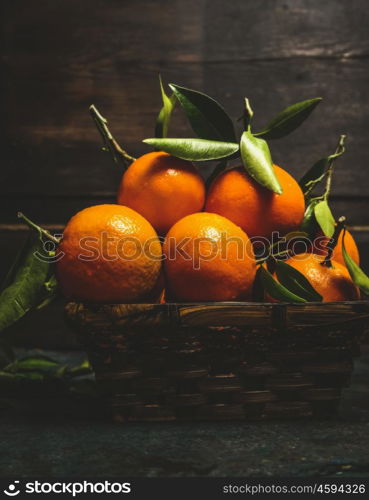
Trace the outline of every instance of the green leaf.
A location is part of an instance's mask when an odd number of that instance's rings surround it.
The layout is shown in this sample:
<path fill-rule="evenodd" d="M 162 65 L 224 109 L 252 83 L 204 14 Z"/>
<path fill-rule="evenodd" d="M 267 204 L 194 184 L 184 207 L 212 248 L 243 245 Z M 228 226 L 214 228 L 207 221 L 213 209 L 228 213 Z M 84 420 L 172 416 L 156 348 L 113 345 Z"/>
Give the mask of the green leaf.
<path fill-rule="evenodd" d="M 30 238 L 28 239 L 22 252 L 22 258 L 18 259 L 17 265 L 13 272 L 14 276 L 13 282 L 6 288 L 2 292 L 0 296 L 0 331 L 2 331 L 20 318 L 39 303 L 44 284 L 48 277 L 50 264 L 45 260 L 38 258 L 35 254 L 44 255 L 43 244 L 38 235 L 32 234 Z"/>
<path fill-rule="evenodd" d="M 27 238 L 27 242 L 23 245 L 23 247 L 19 249 L 14 260 L 7 273 L 1 285 L 1 292 L 11 284 L 14 279 L 16 271 L 18 267 L 20 262 L 24 259 L 24 255 L 27 250 L 28 246 L 28 240 L 32 237 L 32 233 L 30 231 Z"/>
<path fill-rule="evenodd" d="M 280 195 L 283 191 L 277 178 L 274 170 L 268 145 L 265 140 L 254 137 L 250 131 L 246 131 L 242 134 L 240 146 L 241 156 L 245 168 L 251 177 L 261 185 Z"/>
<path fill-rule="evenodd" d="M 92 367 L 88 360 L 86 359 L 79 365 L 74 367 L 69 370 L 70 372 L 73 376 L 77 375 L 81 375 L 92 372 Z"/>
<path fill-rule="evenodd" d="M 331 211 L 327 202 L 324 200 L 317 203 L 314 208 L 314 213 L 316 220 L 320 227 L 324 235 L 330 238 L 333 236 L 335 229 L 335 221 Z"/>
<path fill-rule="evenodd" d="M 307 172 L 306 172 L 300 180 L 299 184 L 304 194 L 307 189 L 310 189 L 312 184 L 316 184 L 323 179 L 326 169 L 328 166 L 330 161 L 329 157 L 318 160 Z"/>
<path fill-rule="evenodd" d="M 319 98 L 310 99 L 296 103 L 288 107 L 278 114 L 262 131 L 255 134 L 255 136 L 264 138 L 268 140 L 273 139 L 278 139 L 287 135 L 293 131 L 304 122 L 323 98 L 317 97 Z"/>
<path fill-rule="evenodd" d="M 227 142 L 236 142 L 236 138 L 232 121 L 223 108 L 215 100 L 203 93 L 176 85 L 171 83 L 169 86 L 173 91 L 175 95 L 182 107 L 195 133 L 202 139 L 217 140 Z"/>
<path fill-rule="evenodd" d="M 369 278 L 356 263 L 347 252 L 344 244 L 345 232 L 342 239 L 342 253 L 346 266 L 353 281 L 355 285 L 359 287 L 361 291 L 367 295 L 369 295 Z"/>
<path fill-rule="evenodd" d="M 11 373 L 22 372 L 29 372 L 27 371 L 36 372 L 46 372 L 55 371 L 59 367 L 58 363 L 46 358 L 42 357 L 38 358 L 36 357 L 32 357 L 16 361 L 3 370 Z"/>
<path fill-rule="evenodd" d="M 265 300 L 265 293 L 263 284 L 261 279 L 260 272 L 260 268 L 256 271 L 256 276 L 253 284 L 252 291 L 252 301 L 257 302 L 264 302 Z"/>
<path fill-rule="evenodd" d="M 316 220 L 314 211 L 316 206 L 318 202 L 317 200 L 314 200 L 308 204 L 306 208 L 303 220 L 301 226 L 301 231 L 307 233 L 309 237 L 315 237 L 316 233 L 317 233 L 318 225 Z"/>
<path fill-rule="evenodd" d="M 306 302 L 306 300 L 289 290 L 283 285 L 274 279 L 271 273 L 261 266 L 258 271 L 264 289 L 269 295 L 278 300 L 286 302 Z"/>
<path fill-rule="evenodd" d="M 239 150 L 239 145 L 236 143 L 223 142 L 192 138 L 151 138 L 143 140 L 144 143 L 154 146 L 157 149 L 173 155 L 179 158 L 191 161 L 200 161 L 213 160 L 228 157 L 235 153 Z"/>
<path fill-rule="evenodd" d="M 277 261 L 276 266 L 276 273 L 279 283 L 283 285 L 292 292 L 308 301 L 322 301 L 322 297 L 312 286 L 308 280 L 303 274 L 293 267 L 286 263 L 281 261 Z"/>
<path fill-rule="evenodd" d="M 59 289 L 58 283 L 55 275 L 53 271 L 52 272 L 50 276 L 49 275 L 48 281 L 45 282 L 44 285 L 42 296 L 40 303 L 37 305 L 37 309 L 39 310 L 45 307 L 51 303 L 58 295 Z"/>
<path fill-rule="evenodd" d="M 344 145 L 346 136 L 341 135 L 337 148 L 334 154 L 328 156 L 317 161 L 304 175 L 300 180 L 299 184 L 302 190 L 305 194 L 309 193 L 324 177 L 328 169 L 335 159 L 341 156 L 345 151 L 345 147 Z"/>
<path fill-rule="evenodd" d="M 174 93 L 169 97 L 166 94 L 163 87 L 161 76 L 159 76 L 159 80 L 163 106 L 160 111 L 156 121 L 155 133 L 155 137 L 160 138 L 167 137 L 169 125 L 172 113 L 175 107 L 176 99 Z"/>

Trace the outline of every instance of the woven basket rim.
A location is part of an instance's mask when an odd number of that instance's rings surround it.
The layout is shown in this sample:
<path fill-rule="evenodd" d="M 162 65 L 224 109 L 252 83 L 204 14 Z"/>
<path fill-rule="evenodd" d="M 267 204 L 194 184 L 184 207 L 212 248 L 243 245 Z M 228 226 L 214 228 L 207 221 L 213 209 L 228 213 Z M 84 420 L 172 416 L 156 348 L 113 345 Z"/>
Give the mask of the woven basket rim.
<path fill-rule="evenodd" d="M 67 303 L 82 304 L 89 307 L 118 306 L 153 306 L 164 309 L 169 306 L 181 306 L 185 307 L 190 306 L 213 306 L 222 305 L 232 306 L 230 305 L 238 306 L 242 305 L 251 307 L 260 306 L 269 306 L 277 308 L 285 306 L 295 306 L 301 308 L 308 307 L 312 305 L 322 307 L 335 305 L 339 306 L 346 305 L 365 305 L 369 307 L 369 298 L 366 300 L 344 301 L 328 302 L 277 302 L 279 303 L 271 302 L 241 301 L 225 301 L 191 302 L 167 302 L 163 303 L 151 302 L 118 302 L 112 303 L 75 301 L 73 300 L 67 301 Z"/>
<path fill-rule="evenodd" d="M 245 302 L 174 303 L 110 304 L 90 304 L 79 302 L 69 302 L 66 306 L 66 316 L 75 323 L 89 324 L 114 325 L 118 321 L 121 326 L 125 324 L 157 325 L 188 326 L 246 326 L 262 328 L 277 328 L 327 326 L 341 327 L 357 324 L 369 326 L 369 301 L 346 301 L 348 302 L 273 303 Z"/>

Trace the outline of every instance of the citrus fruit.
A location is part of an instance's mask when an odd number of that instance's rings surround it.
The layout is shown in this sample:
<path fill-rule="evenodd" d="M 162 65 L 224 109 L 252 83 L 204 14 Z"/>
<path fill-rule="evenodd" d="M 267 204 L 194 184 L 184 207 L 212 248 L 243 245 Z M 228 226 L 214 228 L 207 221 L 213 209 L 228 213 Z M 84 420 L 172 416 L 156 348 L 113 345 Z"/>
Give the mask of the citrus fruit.
<path fill-rule="evenodd" d="M 222 301 L 240 299 L 250 299 L 256 270 L 255 260 L 252 245 L 248 237 L 244 231 L 226 218 L 216 214 L 202 212 L 186 216 L 175 224 L 168 233 L 163 248 L 165 258 L 164 267 L 169 291 L 177 300 L 190 301 Z"/>
<path fill-rule="evenodd" d="M 165 234 L 174 223 L 185 216 L 202 210 L 205 202 L 205 186 L 202 178 L 192 163 L 172 156 L 164 152 L 152 152 L 142 156 L 132 163 L 123 175 L 120 185 L 117 199 L 119 204 L 126 205 L 143 215 L 153 226 L 159 234 Z"/>
<path fill-rule="evenodd" d="M 305 205 L 304 196 L 300 187 L 293 177 L 283 169 L 274 165 L 275 172 L 284 192 L 279 195 L 263 187 L 250 177 L 243 167 L 234 168 L 223 172 L 215 178 L 210 187 L 205 206 L 205 211 L 216 213 L 226 217 L 239 226 L 251 237 L 258 237 L 269 238 L 273 232 L 277 232 L 282 236 L 299 228 L 304 217 Z"/>
<path fill-rule="evenodd" d="M 79 212 L 70 219 L 64 231 L 62 240 L 59 246 L 62 257 L 57 263 L 57 277 L 64 295 L 70 299 L 91 302 L 119 303 L 140 300 L 154 290 L 160 276 L 162 253 L 161 244 L 154 229 L 146 219 L 130 208 L 119 205 L 108 204 L 89 207 Z"/>
<path fill-rule="evenodd" d="M 359 290 L 353 282 L 346 267 L 336 261 L 331 261 L 331 267 L 322 264 L 324 258 L 312 253 L 302 253 L 289 258 L 285 262 L 299 271 L 305 276 L 313 287 L 322 297 L 324 302 L 330 302 L 356 300 L 360 298 Z"/>
<path fill-rule="evenodd" d="M 347 252 L 355 262 L 359 265 L 360 261 L 359 251 L 355 241 L 351 233 L 346 230 L 345 239 L 345 248 Z M 321 232 L 314 241 L 313 252 L 319 255 L 326 255 L 328 250 L 330 239 L 325 237 Z M 343 232 L 342 230 L 338 237 L 337 243 L 332 253 L 332 259 L 344 265 L 345 265 L 344 259 L 342 253 L 342 244 Z"/>

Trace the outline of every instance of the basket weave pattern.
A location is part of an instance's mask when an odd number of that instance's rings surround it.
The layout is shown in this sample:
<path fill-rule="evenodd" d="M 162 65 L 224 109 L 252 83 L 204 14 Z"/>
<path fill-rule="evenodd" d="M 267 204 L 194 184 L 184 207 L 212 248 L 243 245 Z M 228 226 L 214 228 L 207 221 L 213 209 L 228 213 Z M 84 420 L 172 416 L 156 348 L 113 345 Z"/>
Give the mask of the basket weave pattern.
<path fill-rule="evenodd" d="M 358 339 L 366 324 L 369 310 L 367 303 L 345 303 L 330 307 L 320 304 L 313 307 L 270 304 L 242 304 L 238 303 L 183 305 L 176 304 L 108 305 L 97 306 L 69 303 L 66 309 L 67 320 L 78 334 L 89 354 L 100 392 L 117 421 L 225 420 L 236 419 L 258 419 L 321 416 L 330 416 L 336 413 L 343 387 L 348 385 L 353 365 L 353 356 L 358 355 Z"/>

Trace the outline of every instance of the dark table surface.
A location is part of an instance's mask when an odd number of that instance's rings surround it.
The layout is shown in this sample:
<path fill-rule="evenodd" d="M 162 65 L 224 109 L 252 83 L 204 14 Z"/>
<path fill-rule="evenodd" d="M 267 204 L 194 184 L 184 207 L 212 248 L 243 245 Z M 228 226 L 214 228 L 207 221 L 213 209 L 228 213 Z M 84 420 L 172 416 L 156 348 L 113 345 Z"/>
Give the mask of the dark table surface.
<path fill-rule="evenodd" d="M 65 402 L 56 395 L 37 399 L 30 397 L 25 400 L 9 397 L 1 401 L 0 475 L 24 477 L 33 475 L 55 477 L 63 476 L 74 477 L 133 476 L 137 477 L 180 476 L 248 477 L 253 476 L 369 476 L 369 346 L 363 346 L 362 355 L 356 362 L 351 386 L 344 391 L 339 417 L 335 420 L 305 421 L 201 423 L 191 424 L 163 423 L 119 425 L 96 417 L 94 407 L 83 403 L 83 411 L 78 410 L 69 402 Z"/>

